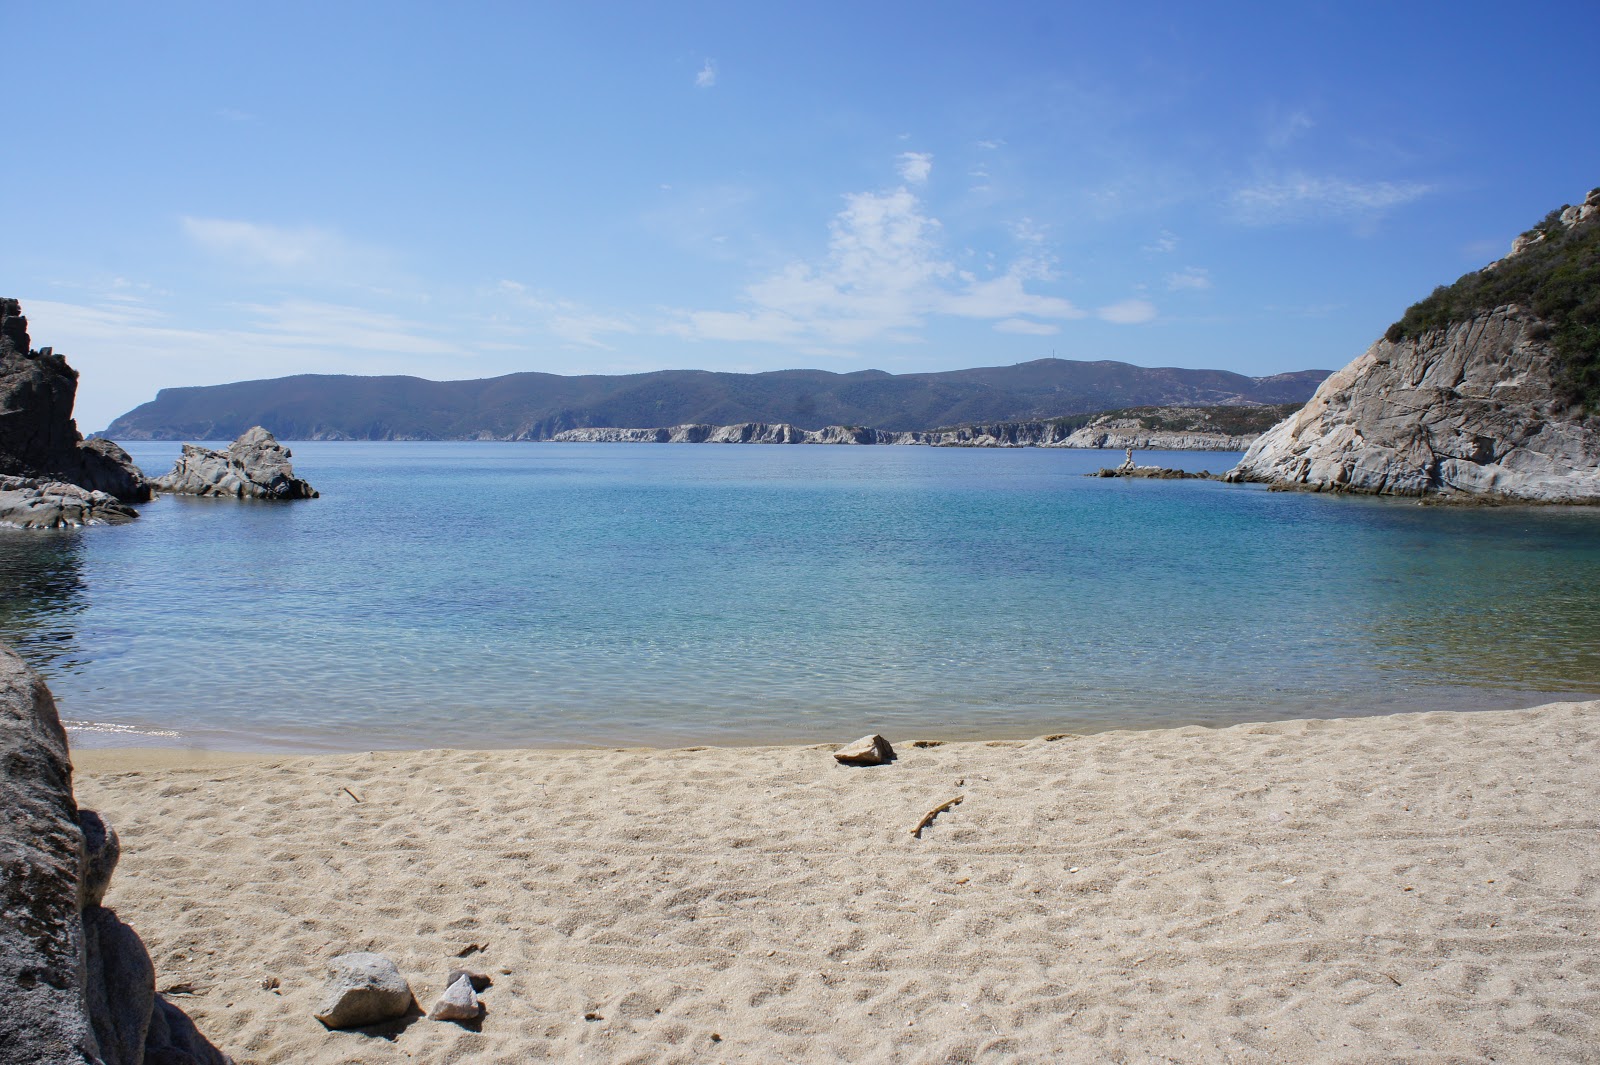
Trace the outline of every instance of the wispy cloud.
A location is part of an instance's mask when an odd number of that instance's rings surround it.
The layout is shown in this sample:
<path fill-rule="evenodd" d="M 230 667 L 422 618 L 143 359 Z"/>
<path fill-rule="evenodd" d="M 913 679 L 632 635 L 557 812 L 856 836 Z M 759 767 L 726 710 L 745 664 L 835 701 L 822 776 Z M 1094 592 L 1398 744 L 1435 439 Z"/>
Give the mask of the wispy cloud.
<path fill-rule="evenodd" d="M 602 338 L 610 335 L 639 333 L 642 329 L 631 317 L 597 311 L 572 301 L 543 295 L 523 284 L 512 280 L 501 280 L 495 288 L 496 295 L 507 300 L 531 319 L 527 324 L 532 328 L 547 332 L 571 345 L 604 350 L 614 350 Z"/>
<path fill-rule="evenodd" d="M 1208 271 L 1202 268 L 1194 267 L 1188 267 L 1182 270 L 1167 275 L 1166 280 L 1167 288 L 1172 291 L 1191 290 L 1205 290 L 1213 287 Z"/>
<path fill-rule="evenodd" d="M 218 329 L 194 324 L 192 314 L 179 326 L 170 315 L 152 304 L 110 300 L 92 304 L 29 299 L 27 305 L 37 335 L 48 336 L 82 374 L 76 408 L 85 430 L 97 428 L 165 386 L 212 384 L 254 376 L 271 377 L 300 373 L 417 373 L 432 377 L 451 377 L 451 365 L 469 362 L 473 352 L 458 345 L 440 326 L 363 308 L 301 300 L 223 307 L 221 316 L 235 323 Z"/>
<path fill-rule="evenodd" d="M 931 153 L 907 151 L 900 154 L 897 163 L 897 169 L 902 179 L 911 184 L 921 184 L 926 182 L 931 173 L 933 157 Z"/>
<path fill-rule="evenodd" d="M 1129 299 L 1100 308 L 1095 315 L 1106 322 L 1117 324 L 1142 324 L 1153 320 L 1157 314 L 1156 308 L 1148 301 L 1141 299 Z"/>
<path fill-rule="evenodd" d="M 1261 225 L 1300 221 L 1322 217 L 1347 218 L 1375 214 L 1389 208 L 1414 201 L 1430 193 L 1433 186 L 1414 182 L 1361 182 L 1295 173 L 1279 179 L 1265 181 L 1237 190 L 1232 197 L 1232 207 L 1237 217 L 1246 224 Z"/>
<path fill-rule="evenodd" d="M 1060 332 L 1060 328 L 1057 324 L 1034 321 L 1026 319 L 1009 318 L 998 322 L 992 327 L 998 332 L 1014 334 L 1043 336 L 1048 335 L 1054 335 Z"/>
<path fill-rule="evenodd" d="M 714 87 L 717 81 L 717 70 L 715 62 L 708 58 L 695 76 L 695 87 L 703 89 L 708 89 Z"/>
<path fill-rule="evenodd" d="M 1179 241 L 1177 235 L 1167 230 L 1162 230 L 1155 240 L 1144 246 L 1142 250 L 1151 254 L 1169 254 L 1177 248 Z"/>
<path fill-rule="evenodd" d="M 313 227 L 284 228 L 237 220 L 190 217 L 181 218 L 183 231 L 196 245 L 216 255 L 253 265 L 266 265 L 282 269 L 291 269 L 343 254 L 345 243 L 331 232 Z"/>
<path fill-rule="evenodd" d="M 1085 317 L 1085 313 L 1066 299 L 1029 291 L 1029 283 L 1054 280 L 1053 262 L 1040 246 L 1032 245 L 987 279 L 959 268 L 940 245 L 941 226 L 906 185 L 890 191 L 848 194 L 845 207 L 831 220 L 828 252 L 817 262 L 796 261 L 745 288 L 739 310 L 686 310 L 677 312 L 664 331 L 689 338 L 772 343 L 837 349 L 870 342 L 915 342 L 928 317 L 947 316 L 1012 323 L 1005 331 L 1018 332 L 1028 319 L 1061 320 Z"/>
<path fill-rule="evenodd" d="M 1315 127 L 1315 121 L 1303 110 L 1296 110 L 1283 114 L 1276 114 L 1269 121 L 1265 139 L 1269 148 L 1281 150 Z"/>

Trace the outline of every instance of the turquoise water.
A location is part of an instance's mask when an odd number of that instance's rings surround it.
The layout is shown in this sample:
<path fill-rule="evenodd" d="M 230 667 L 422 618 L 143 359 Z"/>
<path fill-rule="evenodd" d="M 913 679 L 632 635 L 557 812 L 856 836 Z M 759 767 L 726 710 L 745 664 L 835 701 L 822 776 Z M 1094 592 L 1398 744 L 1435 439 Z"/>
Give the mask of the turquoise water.
<path fill-rule="evenodd" d="M 1209 482 L 1135 482 L 1083 478 L 1121 453 L 892 447 L 295 443 L 296 470 L 324 492 L 321 500 L 275 505 L 163 497 L 130 526 L 45 534 L 0 531 L 0 633 L 46 674 L 79 746 L 170 744 L 281 751 L 443 746 L 682 744 L 848 739 L 874 729 L 896 738 L 1019 736 L 1082 729 L 1448 708 L 1499 708 L 1600 691 L 1600 511 L 1433 508 L 1406 502 L 1285 494 Z M 1222 470 L 1236 455 L 1143 452 L 1139 461 Z M 130 449 L 148 472 L 168 469 L 179 445 L 153 442 Z"/>

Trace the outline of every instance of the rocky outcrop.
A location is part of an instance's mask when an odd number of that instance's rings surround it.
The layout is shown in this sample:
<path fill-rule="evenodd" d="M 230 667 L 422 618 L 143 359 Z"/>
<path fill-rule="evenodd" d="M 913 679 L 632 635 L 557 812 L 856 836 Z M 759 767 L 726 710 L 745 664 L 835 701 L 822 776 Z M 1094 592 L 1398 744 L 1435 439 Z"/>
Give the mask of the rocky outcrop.
<path fill-rule="evenodd" d="M 44 681 L 9 650 L 0 646 L 0 845 L 0 1041 L 0 1061 L 63 1065 L 228 1065 L 228 1059 L 201 1037 L 187 1017 L 155 993 L 154 967 L 138 935 L 102 903 L 121 849 L 115 833 L 93 811 L 79 810 L 73 797 L 67 740 Z"/>
<path fill-rule="evenodd" d="M 0 476 L 0 527 L 27 529 L 53 529 L 124 523 L 137 517 L 137 511 L 108 494 L 61 482 L 16 477 Z"/>
<path fill-rule="evenodd" d="M 1280 487 L 1416 496 L 1482 497 L 1552 503 L 1600 503 L 1600 422 L 1579 419 L 1555 394 L 1547 324 L 1510 305 L 1410 340 L 1380 340 L 1352 364 L 1330 377 L 1303 408 L 1261 436 L 1226 479 L 1265 482 Z"/>
<path fill-rule="evenodd" d="M 156 490 L 180 494 L 273 500 L 316 498 L 320 494 L 306 482 L 295 477 L 291 463 L 292 452 L 283 446 L 264 428 L 257 426 L 248 430 L 223 451 L 215 451 L 186 443 L 172 471 L 154 482 Z"/>
<path fill-rule="evenodd" d="M 1438 289 L 1414 305 L 1362 356 L 1324 381 L 1307 404 L 1256 440 L 1227 480 L 1268 482 L 1273 487 L 1542 503 L 1600 503 L 1600 354 L 1592 341 L 1600 327 L 1600 189 L 1594 189 L 1582 205 L 1559 208 L 1518 239 L 1507 256 Z"/>
<path fill-rule="evenodd" d="M 26 320 L 16 299 L 0 299 L 0 474 L 43 482 L 57 481 L 108 494 L 127 504 L 149 499 L 149 490 L 140 471 L 120 447 L 108 440 L 84 441 L 72 416 L 78 376 L 63 358 L 48 347 L 32 351 Z"/>

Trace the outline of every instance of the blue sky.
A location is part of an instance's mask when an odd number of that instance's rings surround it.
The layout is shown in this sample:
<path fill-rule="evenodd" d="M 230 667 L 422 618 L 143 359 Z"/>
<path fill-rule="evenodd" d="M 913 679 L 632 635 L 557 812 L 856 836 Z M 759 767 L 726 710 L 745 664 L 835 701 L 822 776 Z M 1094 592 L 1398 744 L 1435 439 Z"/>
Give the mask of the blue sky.
<path fill-rule="evenodd" d="M 1267 373 L 1348 363 L 1416 298 L 1501 254 L 1520 230 L 1600 183 L 1594 104 L 1600 76 L 1586 49 L 1600 34 L 1600 5 L 1574 4 L 949 4 L 918 3 L 784 5 L 295 4 L 4 5 L 7 41 L 4 294 L 22 298 L 36 344 L 53 344 L 81 370 L 79 423 L 91 431 L 165 387 L 315 372 L 475 378 L 523 370 L 617 373 L 665 368 L 931 371 L 1055 356 Z"/>

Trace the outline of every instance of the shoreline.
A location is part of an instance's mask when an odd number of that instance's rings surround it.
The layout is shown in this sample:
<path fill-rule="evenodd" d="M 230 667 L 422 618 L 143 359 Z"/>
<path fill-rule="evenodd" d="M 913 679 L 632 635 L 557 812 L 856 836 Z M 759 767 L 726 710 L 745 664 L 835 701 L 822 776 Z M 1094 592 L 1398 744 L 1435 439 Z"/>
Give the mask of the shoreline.
<path fill-rule="evenodd" d="M 1145 733 L 1194 728 L 1216 731 L 1240 726 L 1354 719 L 1446 712 L 1471 714 L 1522 711 L 1553 704 L 1600 701 L 1600 692 L 1548 691 L 1523 693 L 1526 698 L 1462 708 L 1459 692 L 1451 705 L 1427 705 L 1305 714 L 1292 709 L 1272 715 L 1237 718 L 1197 714 L 1160 720 L 1133 720 L 1113 714 L 1074 723 L 1064 720 L 1021 727 L 943 731 L 936 725 L 907 729 L 865 717 L 853 725 L 830 729 L 827 735 L 781 735 L 738 738 L 664 736 L 659 742 L 633 737 L 529 743 L 518 742 L 443 747 L 408 744 L 338 748 L 326 746 L 327 737 L 304 737 L 318 745 L 293 747 L 230 745 L 227 732 L 199 741 L 168 729 L 149 732 L 147 738 L 172 737 L 173 743 L 91 744 L 84 738 L 108 735 L 134 737 L 135 733 L 82 728 L 63 719 L 75 763 L 94 764 L 97 772 L 111 766 L 171 768 L 210 763 L 227 764 L 261 761 L 427 752 L 610 751 L 664 752 L 713 748 L 735 750 L 825 747 L 850 741 L 863 731 L 882 731 L 891 741 L 938 745 L 1029 742 L 1049 736 L 1082 738 L 1112 732 Z"/>
<path fill-rule="evenodd" d="M 1600 699 L 1517 710 L 1413 713 L 897 746 L 892 765 L 840 767 L 827 744 L 744 747 L 387 751 L 324 756 L 232 756 L 74 751 L 78 798 L 118 828 L 124 855 L 107 901 L 147 939 L 160 987 L 190 988 L 179 1001 L 204 1033 L 242 1065 L 390 1061 L 1148 1060 L 1591 1060 L 1600 1039 L 1600 886 L 1591 873 L 1600 862 Z M 369 1035 L 326 1031 L 311 1018 L 327 959 L 350 949 L 392 956 L 426 1010 L 461 953 L 494 980 L 477 1030 L 424 1019 Z M 965 799 L 915 839 L 908 832 L 927 811 L 958 794 Z"/>

